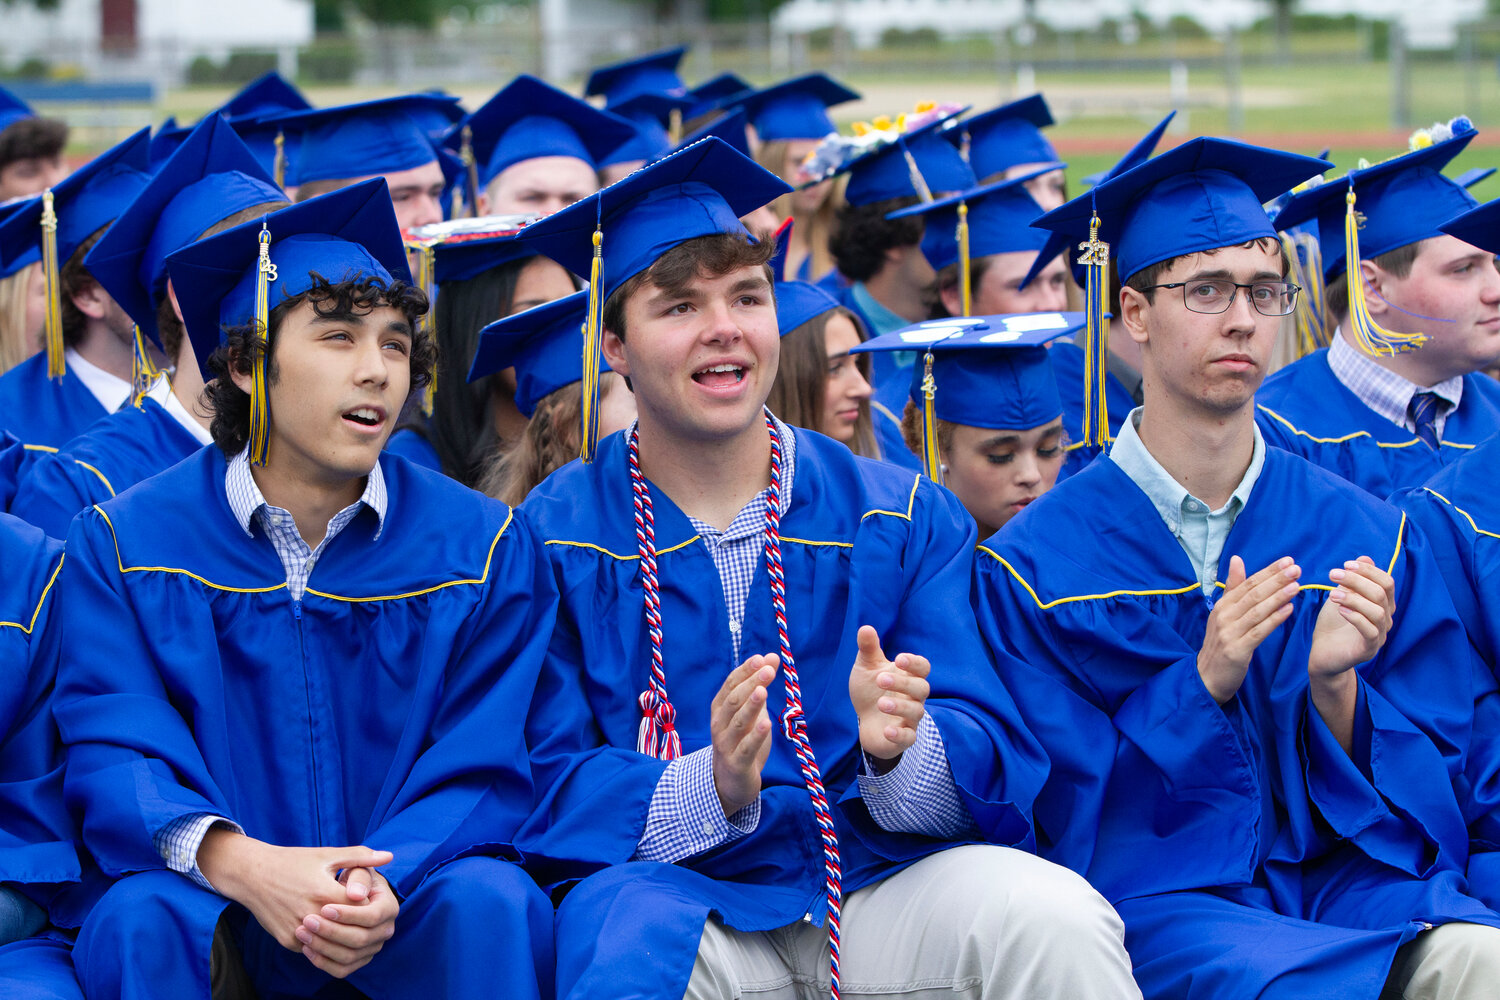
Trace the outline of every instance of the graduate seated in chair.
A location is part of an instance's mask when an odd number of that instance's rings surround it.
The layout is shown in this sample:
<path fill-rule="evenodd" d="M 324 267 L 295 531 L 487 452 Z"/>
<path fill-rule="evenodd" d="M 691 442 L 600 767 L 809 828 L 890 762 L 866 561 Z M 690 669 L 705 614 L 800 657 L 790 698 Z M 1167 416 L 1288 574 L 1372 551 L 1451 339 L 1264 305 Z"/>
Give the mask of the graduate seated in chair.
<path fill-rule="evenodd" d="M 1468 646 L 1428 548 L 1397 511 L 1346 481 L 1264 442 L 1253 405 L 1280 322 L 1299 293 L 1262 202 L 1321 168 L 1322 161 L 1219 139 L 1196 139 L 1106 182 L 1040 220 L 1070 232 L 1099 218 L 1093 243 L 1107 243 L 1125 281 L 1118 323 L 1141 345 L 1145 395 L 1107 454 L 1049 492 L 979 549 L 975 595 L 981 629 L 1052 766 L 1034 811 L 1040 853 L 1085 874 L 1119 908 L 1140 987 L 1149 998 L 1486 997 L 1500 980 L 1500 916 L 1467 892 L 1463 874 L 1470 843 L 1457 801 L 1472 712 Z"/>
<path fill-rule="evenodd" d="M 975 533 L 954 498 L 920 475 L 855 456 L 844 444 L 791 428 L 765 410 L 780 346 L 768 261 L 772 247 L 752 240 L 738 219 L 787 190 L 786 185 L 714 137 L 692 145 L 524 231 L 538 248 L 578 272 L 597 260 L 598 350 L 634 390 L 639 419 L 548 478 L 520 508 L 542 541 L 565 601 L 527 727 L 539 797 L 520 844 L 538 876 L 566 892 L 557 919 L 560 997 L 919 996 L 969 989 L 978 997 L 1135 997 L 1116 917 L 1086 882 L 1030 854 L 1029 800 L 1047 768 L 999 681 L 965 606 Z"/>
<path fill-rule="evenodd" d="M 506 847 L 533 798 L 521 727 L 556 611 L 549 572 L 510 510 L 437 474 L 380 454 L 403 403 L 430 376 L 434 348 L 419 324 L 427 299 L 411 284 L 385 181 L 378 178 L 243 224 L 174 252 L 167 264 L 197 356 L 207 362 L 215 445 L 74 519 L 62 583 L 64 640 L 55 714 L 68 751 L 67 801 L 83 819 L 83 840 L 114 883 L 89 915 L 74 955 L 89 997 L 242 995 L 247 988 L 264 997 L 547 996 L 552 974 L 552 908 Z"/>

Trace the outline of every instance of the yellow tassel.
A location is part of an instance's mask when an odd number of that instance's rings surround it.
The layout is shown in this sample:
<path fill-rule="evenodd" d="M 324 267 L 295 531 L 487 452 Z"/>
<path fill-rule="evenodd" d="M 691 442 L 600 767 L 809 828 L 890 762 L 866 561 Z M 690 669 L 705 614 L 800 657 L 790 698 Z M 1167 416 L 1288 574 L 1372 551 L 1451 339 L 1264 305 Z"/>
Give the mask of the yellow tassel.
<path fill-rule="evenodd" d="M 669 113 L 669 125 L 668 132 L 670 144 L 674 147 L 681 143 L 683 128 L 682 110 L 678 108 L 672 108 Z"/>
<path fill-rule="evenodd" d="M 435 243 L 427 241 L 407 240 L 403 242 L 406 250 L 416 258 L 415 282 L 428 298 L 429 309 L 420 322 L 420 328 L 428 337 L 430 342 L 436 343 L 435 316 Z M 423 414 L 429 418 L 433 415 L 439 370 L 434 369 L 424 391 L 421 406 Z"/>
<path fill-rule="evenodd" d="M 274 142 L 273 176 L 276 186 L 285 189 L 286 158 L 284 133 L 278 129 Z"/>
<path fill-rule="evenodd" d="M 271 234 L 264 223 L 259 238 L 255 306 L 255 336 L 261 343 L 253 365 L 250 409 L 249 460 L 254 465 L 265 466 L 267 458 L 268 436 L 268 403 L 265 371 L 269 321 L 269 283 L 277 280 L 277 267 L 270 259 Z"/>
<path fill-rule="evenodd" d="M 967 318 L 972 314 L 971 267 L 969 240 L 968 210 L 966 202 L 960 201 L 957 211 L 958 217 L 956 238 L 959 255 L 962 316 Z"/>
<path fill-rule="evenodd" d="M 1421 347 L 1428 339 L 1425 333 L 1402 333 L 1386 330 L 1377 323 L 1368 311 L 1360 265 L 1361 260 L 1358 239 L 1359 218 L 1354 208 L 1356 198 L 1352 184 L 1346 196 L 1345 241 L 1346 276 L 1351 327 L 1357 344 L 1367 354 L 1386 357 Z"/>
<path fill-rule="evenodd" d="M 46 302 L 44 327 L 48 369 L 48 377 L 55 379 L 63 377 L 66 371 L 65 348 L 60 309 L 60 264 L 58 258 L 57 233 L 58 222 L 54 206 L 53 194 L 50 188 L 43 192 L 42 237 L 42 262 L 44 274 Z"/>
<path fill-rule="evenodd" d="M 580 455 L 583 462 L 592 463 L 597 448 L 599 408 L 599 368 L 602 354 L 601 301 L 602 252 L 603 234 L 597 227 L 592 237 L 593 251 L 589 284 L 588 310 L 584 330 L 584 341 L 581 404 L 582 441 Z"/>
<path fill-rule="evenodd" d="M 1292 266 L 1287 277 L 1304 289 L 1298 297 L 1294 317 L 1295 341 L 1295 355 L 1300 359 L 1327 345 L 1327 332 L 1321 306 L 1322 302 L 1321 257 L 1316 240 L 1306 233 L 1282 233 L 1279 238 Z"/>
<path fill-rule="evenodd" d="M 144 397 L 161 373 L 152 359 L 149 346 L 139 326 L 135 324 L 133 332 L 132 387 L 132 402 L 135 407 L 139 408 Z"/>
<path fill-rule="evenodd" d="M 460 155 L 465 171 L 465 197 L 468 217 L 478 217 L 479 183 L 476 158 L 472 146 L 472 131 L 470 126 L 465 124 L 461 132 L 461 144 Z"/>
<path fill-rule="evenodd" d="M 1090 220 L 1090 235 L 1088 241 L 1079 245 L 1080 254 L 1077 263 L 1086 267 L 1085 296 L 1085 378 L 1082 434 L 1085 446 L 1107 448 L 1111 438 L 1108 420 L 1106 389 L 1108 334 L 1105 305 L 1109 298 L 1108 277 L 1109 245 L 1098 239 L 1100 220 L 1095 213 Z"/>
<path fill-rule="evenodd" d="M 922 457 L 925 474 L 935 482 L 941 484 L 943 480 L 934 401 L 936 392 L 935 380 L 933 374 L 934 355 L 930 349 L 924 355 L 924 373 L 921 389 L 923 397 L 923 452 Z"/>

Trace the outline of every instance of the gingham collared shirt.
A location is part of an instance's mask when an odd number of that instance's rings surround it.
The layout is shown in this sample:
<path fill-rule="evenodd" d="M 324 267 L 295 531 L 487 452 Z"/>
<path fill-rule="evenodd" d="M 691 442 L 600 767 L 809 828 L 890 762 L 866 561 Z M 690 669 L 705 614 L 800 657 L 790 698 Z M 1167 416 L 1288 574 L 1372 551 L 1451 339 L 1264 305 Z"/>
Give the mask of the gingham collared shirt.
<path fill-rule="evenodd" d="M 1378 364 L 1348 342 L 1338 329 L 1329 347 L 1328 362 L 1336 378 L 1372 410 L 1395 424 L 1415 433 L 1415 426 L 1409 415 L 1409 405 L 1414 394 L 1425 391 L 1435 394 L 1441 401 L 1434 421 L 1437 437 L 1441 440 L 1447 416 L 1458 408 L 1462 398 L 1463 381 L 1461 376 L 1454 376 L 1429 388 L 1420 386 Z"/>
<path fill-rule="evenodd" d="M 319 557 L 332 539 L 346 527 L 364 505 L 369 507 L 377 517 L 375 537 L 380 536 L 387 507 L 387 494 L 380 465 L 374 466 L 360 499 L 342 510 L 329 521 L 324 538 L 316 547 L 310 547 L 301 536 L 290 512 L 269 504 L 254 481 L 246 448 L 229 461 L 225 479 L 226 496 L 237 521 L 248 537 L 253 537 L 252 522 L 258 517 L 260 527 L 273 544 L 286 572 L 288 589 L 293 599 L 300 602 L 305 592 L 307 581 Z M 184 815 L 169 823 L 154 835 L 152 842 L 171 870 L 186 875 L 205 889 L 215 891 L 198 866 L 197 857 L 204 837 L 214 825 L 222 824 L 238 833 L 244 833 L 243 828 L 226 818 L 205 812 Z"/>
<path fill-rule="evenodd" d="M 655 789 L 634 859 L 669 863 L 691 857 L 755 831 L 761 808 L 758 800 L 725 818 L 713 781 L 711 746 L 706 746 L 669 763 Z M 886 829 L 953 839 L 976 828 L 957 792 L 940 732 L 927 715 L 918 725 L 917 742 L 903 754 L 896 767 L 885 774 L 862 773 L 858 777 L 862 797 L 876 822 Z M 689 516 L 689 520 L 711 553 L 723 587 L 736 665 L 740 661 L 743 612 L 757 567 L 764 557 L 765 514 L 770 489 L 759 492 L 722 531 Z M 784 516 L 791 504 L 797 444 L 792 429 L 773 416 L 785 454 L 779 510 Z"/>

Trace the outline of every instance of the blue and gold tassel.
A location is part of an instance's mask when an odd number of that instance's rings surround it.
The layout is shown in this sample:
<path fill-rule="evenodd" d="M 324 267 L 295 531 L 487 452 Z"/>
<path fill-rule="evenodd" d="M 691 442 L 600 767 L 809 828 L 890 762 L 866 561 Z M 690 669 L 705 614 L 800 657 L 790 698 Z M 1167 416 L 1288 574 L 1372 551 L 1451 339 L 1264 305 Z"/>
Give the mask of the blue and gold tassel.
<path fill-rule="evenodd" d="M 465 171 L 464 192 L 468 217 L 474 218 L 479 216 L 478 200 L 479 194 L 479 185 L 477 161 L 472 144 L 472 128 L 466 123 L 461 130 L 461 140 L 460 157 Z"/>
<path fill-rule="evenodd" d="M 250 408 L 249 460 L 253 465 L 262 466 L 266 464 L 268 440 L 268 405 L 266 379 L 266 354 L 268 350 L 269 312 L 269 283 L 277 280 L 277 267 L 270 259 L 271 234 L 264 222 L 259 239 L 255 302 L 255 337 L 261 341 L 260 349 L 256 351 L 252 371 L 252 385 Z"/>
<path fill-rule="evenodd" d="M 49 187 L 42 195 L 43 211 L 41 219 L 42 233 L 42 263 L 44 275 L 46 301 L 44 326 L 48 373 L 48 378 L 61 379 L 66 371 L 65 348 L 60 309 L 60 264 L 58 258 L 57 234 L 58 222 L 54 206 L 54 195 Z"/>
<path fill-rule="evenodd" d="M 274 140 L 273 176 L 276 186 L 284 190 L 285 186 L 286 160 L 284 131 L 278 130 Z"/>
<path fill-rule="evenodd" d="M 961 301 L 962 317 L 969 317 L 972 313 L 971 270 L 968 212 L 967 202 L 961 201 L 956 209 L 958 217 L 956 239 L 959 254 Z"/>
<path fill-rule="evenodd" d="M 921 388 L 923 399 L 922 445 L 922 458 L 924 471 L 929 478 L 936 483 L 941 484 L 943 480 L 935 408 L 936 383 L 933 373 L 934 355 L 930 347 L 925 353 L 923 358 L 924 372 Z"/>
<path fill-rule="evenodd" d="M 602 256 L 603 236 L 601 216 L 596 222 L 596 229 L 592 236 L 593 253 L 590 271 L 588 303 L 584 330 L 581 396 L 581 424 L 582 438 L 580 456 L 584 463 L 592 463 L 597 448 L 599 415 L 599 369 L 602 355 L 601 300 Z"/>
<path fill-rule="evenodd" d="M 1098 238 L 1100 220 L 1095 210 L 1090 221 L 1090 234 L 1087 242 L 1079 244 L 1080 255 L 1076 262 L 1086 269 L 1085 292 L 1085 376 L 1082 432 L 1085 446 L 1101 448 L 1107 447 L 1111 438 L 1108 420 L 1106 388 L 1108 340 L 1109 334 L 1106 305 L 1109 295 L 1109 245 Z"/>
<path fill-rule="evenodd" d="M 138 325 L 133 325 L 132 369 L 132 405 L 139 408 L 144 397 L 161 373 L 151 356 L 150 348 L 143 333 Z"/>
<path fill-rule="evenodd" d="M 1420 348 L 1428 339 L 1425 333 L 1403 333 L 1387 330 L 1379 325 L 1369 313 L 1365 295 L 1358 238 L 1360 216 L 1355 210 L 1356 196 L 1351 183 L 1346 196 L 1345 242 L 1346 279 L 1348 292 L 1350 321 L 1355 341 L 1362 350 L 1369 355 L 1389 357 L 1402 352 Z"/>
<path fill-rule="evenodd" d="M 429 308 L 420 322 L 421 329 L 425 331 L 431 342 L 436 343 L 435 318 L 435 283 L 434 242 L 407 240 L 404 245 L 408 252 L 415 256 L 416 266 L 415 282 L 428 298 Z M 439 372 L 435 369 L 432 373 L 423 393 L 421 408 L 425 417 L 431 417 L 434 411 L 435 397 Z"/>
<path fill-rule="evenodd" d="M 1328 330 L 1324 315 L 1321 253 L 1316 239 L 1306 232 L 1283 232 L 1278 236 L 1292 268 L 1288 277 L 1304 290 L 1298 297 L 1294 313 L 1295 341 L 1295 354 L 1297 358 L 1305 357 L 1328 344 Z"/>

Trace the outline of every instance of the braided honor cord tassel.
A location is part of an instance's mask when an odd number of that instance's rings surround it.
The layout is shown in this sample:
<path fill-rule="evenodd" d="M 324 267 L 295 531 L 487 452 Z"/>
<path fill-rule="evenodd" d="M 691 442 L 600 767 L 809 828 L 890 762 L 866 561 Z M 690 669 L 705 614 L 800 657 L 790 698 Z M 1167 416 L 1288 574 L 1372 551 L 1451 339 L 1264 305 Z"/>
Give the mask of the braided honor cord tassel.
<path fill-rule="evenodd" d="M 840 922 L 842 891 L 842 876 L 839 846 L 830 808 L 819 769 L 807 732 L 798 674 L 790 646 L 786 608 L 786 592 L 779 537 L 779 508 L 783 456 L 780 435 L 773 421 L 766 416 L 771 442 L 771 472 L 770 495 L 766 511 L 765 548 L 766 562 L 779 641 L 779 652 L 786 695 L 786 709 L 782 719 L 784 735 L 792 742 L 814 810 L 824 849 L 826 876 L 827 922 L 829 942 L 831 1000 L 840 1000 Z"/>
<path fill-rule="evenodd" d="M 666 687 L 662 646 L 662 623 L 653 511 L 649 489 L 640 470 L 638 452 L 638 430 L 632 429 L 628 445 L 628 462 L 633 496 L 635 525 L 643 586 L 645 614 L 651 645 L 651 663 L 647 689 L 638 696 L 642 713 L 636 750 L 644 754 L 670 761 L 681 755 L 680 737 L 675 728 L 675 710 L 669 700 Z"/>

